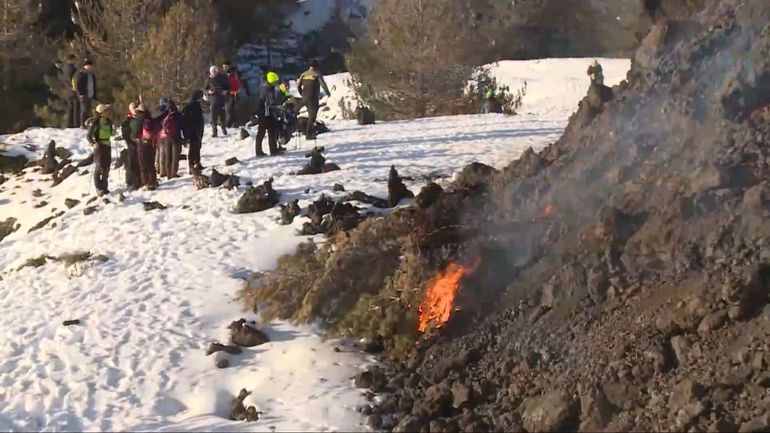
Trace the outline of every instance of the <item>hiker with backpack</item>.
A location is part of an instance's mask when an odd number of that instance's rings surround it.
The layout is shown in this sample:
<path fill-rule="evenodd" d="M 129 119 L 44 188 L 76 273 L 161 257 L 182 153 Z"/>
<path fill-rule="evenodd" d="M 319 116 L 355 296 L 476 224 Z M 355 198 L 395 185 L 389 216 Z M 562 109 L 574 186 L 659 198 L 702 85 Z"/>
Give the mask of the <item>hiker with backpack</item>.
<path fill-rule="evenodd" d="M 222 134 L 227 136 L 225 113 L 225 105 L 228 101 L 230 90 L 230 84 L 226 75 L 221 74 L 217 66 L 211 66 L 209 70 L 209 77 L 204 87 L 208 100 L 211 106 L 211 115 L 212 137 L 217 138 L 217 125 L 221 126 Z"/>
<path fill-rule="evenodd" d="M 300 75 L 297 82 L 297 88 L 302 97 L 302 105 L 307 108 L 308 118 L 305 133 L 307 139 L 313 139 L 317 136 L 316 125 L 317 116 L 320 106 L 320 93 L 322 88 L 327 96 L 332 96 L 322 74 L 317 69 L 317 64 L 314 62 L 309 65 L 309 69 Z"/>
<path fill-rule="evenodd" d="M 136 120 L 140 128 L 137 136 L 138 146 L 139 168 L 142 188 L 148 190 L 155 190 L 158 185 L 155 167 L 156 151 L 160 129 L 159 123 L 157 119 L 153 118 L 144 104 L 139 104 L 136 110 Z"/>
<path fill-rule="evenodd" d="M 279 134 L 280 126 L 278 119 L 278 112 L 279 108 L 284 101 L 283 93 L 277 87 L 280 81 L 280 77 L 276 72 L 267 72 L 265 84 L 260 88 L 257 100 L 257 111 L 256 116 L 258 120 L 258 130 L 255 145 L 255 152 L 257 157 L 266 156 L 262 148 L 262 143 L 267 132 L 268 137 L 269 152 L 271 156 L 278 155 L 281 151 L 277 144 Z"/>
<path fill-rule="evenodd" d="M 184 138 L 189 147 L 188 154 L 188 165 L 190 174 L 196 173 L 196 170 L 202 170 L 200 155 L 205 124 L 201 102 L 204 93 L 200 90 L 196 90 L 192 94 L 189 101 L 182 111 L 182 121 Z"/>
<path fill-rule="evenodd" d="M 139 105 L 135 102 L 131 102 L 129 106 L 129 111 L 125 119 L 121 125 L 122 136 L 126 143 L 127 148 L 125 170 L 125 182 L 129 190 L 138 190 L 142 185 L 139 164 L 138 142 L 141 131 L 141 126 L 137 117 L 137 109 Z"/>
<path fill-rule="evenodd" d="M 165 176 L 170 179 L 179 177 L 178 172 L 179 161 L 181 156 L 182 140 L 182 118 L 174 101 L 167 97 L 161 98 L 161 129 L 159 137 L 159 148 L 160 152 L 159 165 L 159 171 L 161 176 Z"/>
<path fill-rule="evenodd" d="M 111 108 L 109 105 L 99 104 L 96 108 L 97 117 L 89 124 L 87 135 L 88 139 L 94 150 L 94 172 L 93 177 L 98 196 L 109 194 L 108 183 L 111 159 L 111 140 L 114 130 L 112 119 L 110 118 Z"/>

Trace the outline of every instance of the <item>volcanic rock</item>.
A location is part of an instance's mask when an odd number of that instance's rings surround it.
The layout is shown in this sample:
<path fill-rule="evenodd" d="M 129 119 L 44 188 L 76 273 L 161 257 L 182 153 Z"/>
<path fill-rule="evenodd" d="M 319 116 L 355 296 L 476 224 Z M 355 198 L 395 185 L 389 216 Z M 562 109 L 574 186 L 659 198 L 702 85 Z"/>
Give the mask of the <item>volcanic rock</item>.
<path fill-rule="evenodd" d="M 48 144 L 47 149 L 42 157 L 39 162 L 41 169 L 41 174 L 53 174 L 56 170 L 58 164 L 56 158 L 56 144 L 54 140 L 51 140 Z"/>
<path fill-rule="evenodd" d="M 241 421 L 254 422 L 258 421 L 260 412 L 258 412 L 254 406 L 246 407 L 243 402 L 247 396 L 252 394 L 245 389 L 242 389 L 237 397 L 233 398 L 231 405 L 230 419 L 236 421 Z"/>
<path fill-rule="evenodd" d="M 38 230 L 44 227 L 50 222 L 54 219 L 59 217 L 63 215 L 65 213 L 63 212 L 59 212 L 42 220 L 29 229 L 28 233 Z"/>
<path fill-rule="evenodd" d="M 406 186 L 396 170 L 394 165 L 391 165 L 388 180 L 388 203 L 389 207 L 395 207 L 404 199 L 413 198 L 414 194 L 408 190 Z"/>
<path fill-rule="evenodd" d="M 770 413 L 766 413 L 741 424 L 738 431 L 742 433 L 747 432 L 765 432 L 770 431 Z"/>
<path fill-rule="evenodd" d="M 333 186 L 333 191 L 336 192 L 343 192 L 345 191 L 345 187 L 342 184 L 336 183 Z"/>
<path fill-rule="evenodd" d="M 577 409 L 576 405 L 567 394 L 561 391 L 551 391 L 538 397 L 532 397 L 525 400 L 520 407 L 522 411 L 521 416 L 523 424 L 527 431 L 558 431 L 575 428 Z"/>
<path fill-rule="evenodd" d="M 1 242 L 4 238 L 18 230 L 20 226 L 15 218 L 11 217 L 4 221 L 0 222 L 0 240 Z"/>
<path fill-rule="evenodd" d="M 250 135 L 248 131 L 244 128 L 240 128 L 239 135 L 240 139 L 243 140 L 250 137 Z"/>
<path fill-rule="evenodd" d="M 429 207 L 436 202 L 443 193 L 444 192 L 443 188 L 433 181 L 424 186 L 421 190 L 417 197 L 416 196 L 415 202 L 419 208 L 425 209 Z"/>
<path fill-rule="evenodd" d="M 69 160 L 73 155 L 73 153 L 69 150 L 63 147 L 60 146 L 55 148 L 55 156 L 61 160 Z"/>
<path fill-rule="evenodd" d="M 387 200 L 372 196 L 364 193 L 360 191 L 356 191 L 343 198 L 343 201 L 358 201 L 363 203 L 370 204 L 377 208 L 383 209 L 387 209 L 389 206 Z"/>
<path fill-rule="evenodd" d="M 457 177 L 455 181 L 456 184 L 461 187 L 474 190 L 486 188 L 492 177 L 497 171 L 492 167 L 478 162 L 474 162 L 466 166 Z"/>
<path fill-rule="evenodd" d="M 236 205 L 235 213 L 241 214 L 259 212 L 272 208 L 279 203 L 280 194 L 273 189 L 272 184 L 273 180 L 272 178 L 257 187 L 252 187 L 243 194 Z"/>
<path fill-rule="evenodd" d="M 71 320 L 67 320 L 63 321 L 63 326 L 69 326 L 78 325 L 81 323 L 79 319 L 75 319 Z"/>
<path fill-rule="evenodd" d="M 66 198 L 64 203 L 67 208 L 70 209 L 71 209 L 76 206 L 80 203 L 80 201 L 75 199 Z"/>
<path fill-rule="evenodd" d="M 227 166 L 231 166 L 239 163 L 240 161 L 235 157 L 231 157 L 225 161 L 225 165 Z"/>
<path fill-rule="evenodd" d="M 143 202 L 143 207 L 145 211 L 160 210 L 164 210 L 168 208 L 164 205 L 156 201 L 151 201 L 149 202 Z"/>
<path fill-rule="evenodd" d="M 711 331 L 716 330 L 723 326 L 727 319 L 727 313 L 724 311 L 719 311 L 710 314 L 703 318 L 701 322 L 698 327 L 698 332 L 702 334 L 703 333 L 707 333 Z"/>
<path fill-rule="evenodd" d="M 216 367 L 220 369 L 224 369 L 229 367 L 230 365 L 230 363 L 228 359 L 226 358 L 220 358 L 222 359 L 217 359 L 215 362 Z"/>
<path fill-rule="evenodd" d="M 208 356 L 215 353 L 223 351 L 224 352 L 232 355 L 236 355 L 242 353 L 242 349 L 237 346 L 224 345 L 219 343 L 212 343 L 207 350 L 206 355 Z"/>
<path fill-rule="evenodd" d="M 375 392 L 379 392 L 385 389 L 387 382 L 386 374 L 379 368 L 376 367 L 360 373 L 355 377 L 354 382 L 355 386 L 360 389 L 369 389 Z"/>
<path fill-rule="evenodd" d="M 270 341 L 268 336 L 264 333 L 256 328 L 255 322 L 247 322 L 244 318 L 231 323 L 228 328 L 231 330 L 231 339 L 234 344 L 244 347 L 252 347 L 264 344 Z"/>
<path fill-rule="evenodd" d="M 288 225 L 292 224 L 295 218 L 300 215 L 301 209 L 298 203 L 298 199 L 286 204 L 281 204 L 280 208 L 281 220 L 281 225 Z"/>
<path fill-rule="evenodd" d="M 53 175 L 53 187 L 57 186 L 77 171 L 77 167 L 72 165 L 68 165 Z"/>
<path fill-rule="evenodd" d="M 90 207 L 86 207 L 83 211 L 84 215 L 88 216 L 94 213 L 98 210 L 98 207 L 96 206 L 88 206 Z"/>

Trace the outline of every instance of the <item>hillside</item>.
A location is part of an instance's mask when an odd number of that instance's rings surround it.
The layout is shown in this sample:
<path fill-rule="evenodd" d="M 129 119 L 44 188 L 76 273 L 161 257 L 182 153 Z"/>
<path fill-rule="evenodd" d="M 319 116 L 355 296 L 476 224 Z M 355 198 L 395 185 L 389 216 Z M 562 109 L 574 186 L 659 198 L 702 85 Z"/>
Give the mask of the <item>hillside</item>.
<path fill-rule="evenodd" d="M 298 218 L 291 226 L 278 225 L 279 209 L 244 215 L 231 213 L 248 182 L 259 183 L 271 177 L 283 203 L 297 199 L 303 210 L 323 193 L 338 199 L 346 193 L 332 191 L 334 184 L 384 197 L 389 166 L 395 165 L 415 193 L 428 177 L 447 183 L 463 165 L 477 161 L 501 168 L 529 148 L 542 149 L 559 137 L 588 84 L 584 72 L 591 59 L 556 59 L 533 62 L 505 62 L 497 72 L 508 82 L 532 81 L 520 116 L 463 116 L 385 123 L 363 128 L 350 121 L 330 120 L 331 133 L 320 136 L 317 144 L 327 147 L 327 158 L 343 167 L 341 171 L 315 176 L 291 175 L 306 162 L 304 154 L 313 144 L 304 142 L 281 157 L 254 160 L 252 139 L 224 138 L 203 140 L 203 163 L 210 169 L 238 175 L 242 186 L 234 190 L 213 188 L 196 191 L 189 176 L 165 182 L 155 192 L 124 192 L 120 170 L 111 170 L 112 195 L 97 200 L 90 189 L 89 167 L 82 167 L 54 188 L 49 175 L 40 174 L 34 164 L 0 184 L 0 223 L 14 217 L 19 228 L 1 241 L 0 333 L 7 335 L 0 364 L 0 430 L 159 430 L 200 429 L 226 431 L 251 431 L 255 426 L 228 421 L 230 400 L 242 387 L 254 393 L 246 401 L 264 413 L 255 428 L 285 430 L 358 430 L 366 427 L 358 408 L 366 403 L 365 395 L 356 389 L 351 378 L 374 361 L 346 341 L 322 341 L 320 329 L 277 322 L 262 324 L 272 342 L 229 357 L 230 367 L 221 371 L 205 353 L 210 343 L 227 339 L 227 325 L 238 318 L 257 319 L 256 315 L 244 312 L 233 299 L 247 277 L 275 266 L 277 258 L 307 238 L 295 235 L 307 218 Z M 0 137 L 6 153 L 39 158 L 49 140 L 70 151 L 75 162 L 89 152 L 80 130 L 30 129 L 22 133 Z M 608 82 L 619 83 L 629 65 L 627 60 L 604 60 Z M 69 266 L 50 258 L 87 251 L 100 260 L 87 259 Z M 166 209 L 145 211 L 144 202 L 160 202 Z M 28 230 L 50 216 L 57 216 L 33 232 Z M 63 327 L 63 320 L 80 319 L 80 325 Z M 224 161 L 233 156 L 241 162 L 227 166 Z M 382 212 L 360 203 L 356 204 L 372 212 Z M 339 84 L 343 76 L 329 78 Z"/>

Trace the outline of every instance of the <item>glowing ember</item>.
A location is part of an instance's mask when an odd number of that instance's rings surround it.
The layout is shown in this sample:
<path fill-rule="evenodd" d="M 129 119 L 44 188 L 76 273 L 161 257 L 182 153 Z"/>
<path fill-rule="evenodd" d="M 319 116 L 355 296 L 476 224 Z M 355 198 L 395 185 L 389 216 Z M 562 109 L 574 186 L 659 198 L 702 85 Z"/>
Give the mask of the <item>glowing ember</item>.
<path fill-rule="evenodd" d="M 424 298 L 418 310 L 419 314 L 419 325 L 418 329 L 421 333 L 426 331 L 430 322 L 435 322 L 435 327 L 439 328 L 445 324 L 449 319 L 454 308 L 454 301 L 458 291 L 462 278 L 474 272 L 478 267 L 481 259 L 477 259 L 475 263 L 472 267 L 464 267 L 455 263 L 451 263 L 444 272 L 436 276 L 431 282 Z"/>
<path fill-rule="evenodd" d="M 554 213 L 555 209 L 555 206 L 551 205 L 547 205 L 545 209 L 545 212 L 546 216 L 550 216 Z"/>

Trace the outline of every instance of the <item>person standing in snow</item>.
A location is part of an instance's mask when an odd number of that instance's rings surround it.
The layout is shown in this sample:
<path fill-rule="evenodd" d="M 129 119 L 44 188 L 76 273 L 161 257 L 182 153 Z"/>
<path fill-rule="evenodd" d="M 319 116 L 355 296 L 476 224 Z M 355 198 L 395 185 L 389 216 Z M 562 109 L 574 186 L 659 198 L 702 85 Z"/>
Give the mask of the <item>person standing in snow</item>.
<path fill-rule="evenodd" d="M 66 94 L 68 95 L 67 100 L 68 107 L 67 110 L 67 128 L 78 128 L 82 123 L 79 111 L 80 110 L 77 91 L 73 83 L 73 78 L 77 72 L 77 68 L 75 64 L 75 56 L 71 54 L 67 56 L 67 61 L 62 67 L 62 79 Z"/>
<path fill-rule="evenodd" d="M 91 111 L 92 101 L 97 98 L 97 86 L 95 74 L 92 69 L 93 67 L 91 60 L 85 59 L 83 68 L 78 71 L 73 78 L 73 88 L 77 94 L 80 111 L 80 126 L 85 128 L 85 122 L 88 118 Z"/>
<path fill-rule="evenodd" d="M 223 70 L 227 77 L 229 88 L 229 93 L 226 105 L 225 104 L 226 125 L 231 128 L 236 126 L 235 118 L 236 114 L 236 107 L 240 98 L 240 94 L 245 88 L 241 79 L 238 74 L 237 67 L 232 66 L 230 62 L 225 62 L 223 65 Z"/>
<path fill-rule="evenodd" d="M 262 149 L 262 143 L 267 132 L 268 137 L 269 151 L 271 156 L 279 154 L 279 150 L 277 144 L 279 129 L 279 125 L 276 119 L 276 112 L 278 108 L 284 101 L 283 93 L 277 88 L 280 78 L 278 74 L 274 72 L 269 72 L 266 76 L 266 83 L 260 88 L 257 100 L 257 111 L 256 116 L 258 120 L 258 130 L 255 145 L 255 152 L 257 157 L 266 156 Z"/>
<path fill-rule="evenodd" d="M 160 128 L 158 120 L 153 118 L 144 104 L 139 104 L 136 110 L 136 119 L 140 129 L 137 135 L 138 146 L 139 168 L 142 187 L 148 190 L 155 190 L 158 185 L 155 167 L 156 150 Z"/>
<path fill-rule="evenodd" d="M 182 126 L 181 116 L 174 101 L 167 97 L 163 97 L 159 105 L 161 114 L 159 118 L 161 121 L 161 128 L 159 138 L 159 150 L 158 167 L 160 175 L 170 179 L 178 177 L 178 169 L 181 152 L 182 142 Z"/>
<path fill-rule="evenodd" d="M 481 114 L 502 114 L 503 110 L 502 106 L 499 102 L 495 96 L 494 90 L 490 89 L 486 93 L 484 103 L 483 101 L 480 111 Z"/>
<path fill-rule="evenodd" d="M 183 134 L 189 147 L 188 154 L 188 159 L 189 173 L 194 174 L 196 169 L 202 170 L 200 155 L 202 144 L 202 140 L 205 127 L 202 107 L 200 102 L 203 97 L 203 91 L 197 90 L 192 93 L 189 101 L 182 111 Z"/>
<path fill-rule="evenodd" d="M 599 64 L 598 60 L 594 59 L 590 66 L 588 67 L 587 74 L 590 78 L 592 86 L 593 84 L 604 85 L 604 78 L 602 66 Z"/>
<path fill-rule="evenodd" d="M 204 87 L 209 102 L 211 106 L 211 115 L 212 137 L 217 138 L 217 125 L 221 126 L 223 136 L 227 134 L 226 128 L 225 105 L 229 97 L 230 89 L 230 84 L 226 75 L 220 73 L 219 68 L 215 66 L 211 66 L 209 70 L 209 77 Z"/>
<path fill-rule="evenodd" d="M 110 141 L 114 131 L 113 123 L 110 117 L 111 109 L 110 105 L 99 104 L 96 108 L 97 118 L 89 125 L 87 136 L 94 150 L 94 183 L 99 196 L 109 194 L 108 181 L 111 159 L 111 143 Z"/>
<path fill-rule="evenodd" d="M 139 105 L 135 102 L 131 102 L 129 106 L 129 111 L 124 121 L 121 125 L 121 131 L 127 147 L 125 174 L 125 180 L 128 190 L 135 190 L 141 188 L 141 179 L 139 165 L 138 141 L 141 131 L 141 126 L 137 116 L 137 109 Z"/>
<path fill-rule="evenodd" d="M 297 88 L 302 97 L 302 106 L 307 107 L 308 115 L 308 120 L 305 134 L 308 139 L 314 139 L 316 136 L 315 126 L 318 112 L 320 107 L 320 93 L 322 88 L 327 96 L 332 96 L 322 74 L 317 70 L 317 64 L 313 62 L 309 65 L 309 69 L 300 75 L 297 82 Z"/>

